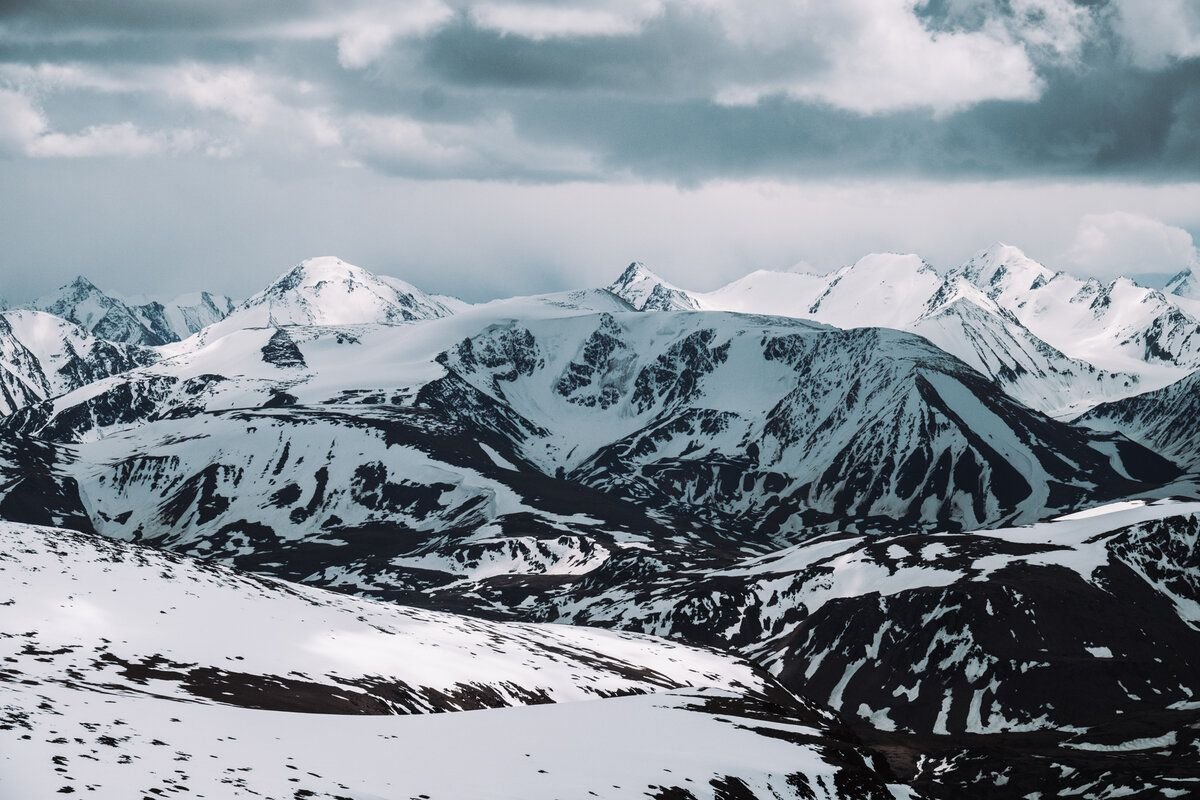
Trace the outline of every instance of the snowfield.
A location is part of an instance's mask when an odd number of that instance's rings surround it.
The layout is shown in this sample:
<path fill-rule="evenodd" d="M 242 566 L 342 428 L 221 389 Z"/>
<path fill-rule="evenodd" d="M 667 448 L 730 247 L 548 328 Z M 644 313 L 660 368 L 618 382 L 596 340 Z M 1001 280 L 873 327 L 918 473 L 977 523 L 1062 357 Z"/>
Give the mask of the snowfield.
<path fill-rule="evenodd" d="M 854 781 L 872 796 L 890 797 L 868 758 L 847 769 L 826 755 L 828 745 L 853 753 L 854 745 L 830 737 L 827 720 L 802 706 L 743 661 L 650 637 L 565 626 L 497 623 L 363 600 L 237 573 L 189 559 L 63 530 L 0 523 L 0 624 L 5 694 L 0 703 L 0 795 L 37 798 L 61 792 L 120 798 L 168 791 L 215 797 L 398 796 L 497 797 L 558 797 L 593 791 L 609 797 L 640 796 L 650 788 L 695 784 L 696 797 L 716 796 L 722 783 L 791 796 L 841 797 L 837 782 Z M 505 711 L 427 715 L 432 712 L 498 707 Z M 627 702 L 615 696 L 652 694 Z"/>

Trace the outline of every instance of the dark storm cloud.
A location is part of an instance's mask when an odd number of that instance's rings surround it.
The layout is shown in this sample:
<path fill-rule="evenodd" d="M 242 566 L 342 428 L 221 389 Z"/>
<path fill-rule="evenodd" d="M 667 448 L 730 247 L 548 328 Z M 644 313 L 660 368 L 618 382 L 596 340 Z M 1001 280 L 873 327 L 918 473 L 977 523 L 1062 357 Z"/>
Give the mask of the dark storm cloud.
<path fill-rule="evenodd" d="M 177 2 L 162 2 L 158 0 L 116 0 L 112 2 L 80 2 L 76 0 L 9 0 L 0 6 L 0 22 L 10 34 L 23 38 L 40 39 L 82 38 L 86 36 L 127 34 L 136 35 L 158 32 L 221 32 L 236 33 L 252 25 L 276 24 L 281 20 L 302 18 L 321 7 L 320 3 L 287 0 L 283 2 L 243 2 L 239 0 L 181 0 Z"/>
<path fill-rule="evenodd" d="M 589 152 L 593 180 L 612 175 L 643 176 L 689 183 L 715 178 L 899 175 L 978 178 L 1039 175 L 1124 176 L 1150 180 L 1194 179 L 1200 172 L 1196 133 L 1200 104 L 1200 58 L 1169 58 L 1157 69 L 1136 66 L 1119 43 L 1111 3 L 932 0 L 916 9 L 929 28 L 972 33 L 1002 23 L 1024 40 L 1039 82 L 1035 97 L 968 102 L 944 107 L 887 107 L 868 113 L 824 95 L 794 97 L 787 87 L 827 70 L 833 50 L 821 29 L 789 31 L 785 46 L 766 46 L 732 37 L 715 14 L 683 4 L 668 4 L 624 35 L 522 35 L 485 26 L 465 5 L 448 8 L 446 20 L 422 36 L 393 35 L 357 68 L 347 68 L 344 18 L 367 6 L 323 3 L 155 2 L 88 3 L 44 1 L 5 4 L 0 12 L 0 60 L 8 64 L 85 63 L 95 68 L 121 70 L 188 63 L 220 69 L 237 68 L 310 86 L 308 100 L 338 126 L 349 156 L 394 175 L 549 180 L 589 178 L 587 167 L 536 164 L 538 147 Z M 163 103 L 125 101 L 119 106 L 139 128 L 210 126 L 224 137 L 236 136 L 226 123 Z M 438 126 L 391 146 L 365 131 L 389 115 Z M 728 85 L 765 86 L 758 101 L 730 106 L 713 99 Z M 521 143 L 478 146 L 500 119 Z M 1087 22 L 1054 37 L 1052 13 L 1080 13 Z M 68 124 L 83 125 L 79 111 L 103 105 L 103 99 L 73 105 Z M 219 100 L 206 101 L 202 111 L 220 113 Z M 1068 40 L 1081 30 L 1078 47 Z"/>

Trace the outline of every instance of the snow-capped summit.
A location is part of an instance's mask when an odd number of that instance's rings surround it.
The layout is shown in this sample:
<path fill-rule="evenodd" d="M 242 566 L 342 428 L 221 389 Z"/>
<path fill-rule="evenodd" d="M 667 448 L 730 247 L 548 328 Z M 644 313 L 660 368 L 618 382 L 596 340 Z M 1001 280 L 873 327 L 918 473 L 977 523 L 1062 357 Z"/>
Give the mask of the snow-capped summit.
<path fill-rule="evenodd" d="M 265 289 L 246 300 L 222 321 L 206 330 L 207 339 L 240 329 L 258 327 L 298 325 L 341 325 L 404 322 L 448 316 L 453 312 L 447 305 L 402 280 L 374 274 L 331 255 L 306 259 L 280 276 Z"/>
<path fill-rule="evenodd" d="M 1004 303 L 1021 303 L 1021 295 L 1043 285 L 1054 277 L 1054 273 L 1038 262 L 1030 258 L 1017 247 L 998 242 L 977 252 L 965 263 L 951 273 L 964 278 L 985 291 L 991 298 Z"/>
<path fill-rule="evenodd" d="M 939 289 L 943 279 L 931 265 L 915 254 L 875 253 L 866 256 L 834 273 L 828 287 L 813 303 L 808 312 L 816 319 L 842 328 L 871 327 L 886 327 L 902 329 L 921 314 L 930 297 Z"/>
<path fill-rule="evenodd" d="M 639 262 L 632 262 L 616 280 L 607 287 L 608 291 L 626 301 L 636 310 L 700 310 L 700 305 L 691 294 L 666 281 Z"/>
<path fill-rule="evenodd" d="M 795 271 L 781 271 L 757 270 L 714 291 L 699 296 L 704 308 L 745 313 L 780 316 L 803 317 L 808 315 L 808 309 L 828 285 L 831 276 Z"/>

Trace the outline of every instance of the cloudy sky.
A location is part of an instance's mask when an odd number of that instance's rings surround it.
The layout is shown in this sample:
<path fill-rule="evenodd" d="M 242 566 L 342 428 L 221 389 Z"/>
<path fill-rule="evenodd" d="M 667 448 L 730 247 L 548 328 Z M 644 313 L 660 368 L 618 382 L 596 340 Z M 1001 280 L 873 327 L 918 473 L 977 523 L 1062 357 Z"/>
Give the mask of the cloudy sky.
<path fill-rule="evenodd" d="M 205 288 L 245 296 L 306 255 L 335 254 L 373 270 L 472 299 L 605 282 L 636 258 L 689 288 L 710 288 L 752 270 L 805 264 L 823 272 L 875 250 L 916 251 L 940 267 L 955 264 L 993 240 L 1012 242 L 1053 267 L 1100 275 L 1171 272 L 1195 260 L 1200 230 L 1200 4 L 1194 0 L 674 0 L 410 0 L 406 2 L 190 0 L 5 0 L 0 15 L 0 294 L 20 302 L 84 272 L 112 292 L 161 294 Z"/>

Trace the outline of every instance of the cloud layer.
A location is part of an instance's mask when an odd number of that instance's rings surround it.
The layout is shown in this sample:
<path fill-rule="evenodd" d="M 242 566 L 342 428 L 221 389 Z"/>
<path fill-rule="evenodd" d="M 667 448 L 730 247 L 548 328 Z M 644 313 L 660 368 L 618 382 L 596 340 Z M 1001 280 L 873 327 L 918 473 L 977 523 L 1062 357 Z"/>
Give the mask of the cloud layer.
<path fill-rule="evenodd" d="M 1165 0 L 1150 7 L 1127 0 L 864 0 L 743 3 L 736 0 L 592 0 L 569 4 L 532 0 L 294 3 L 283 8 L 209 0 L 80 5 L 68 0 L 6 4 L 0 16 L 0 138 L 9 156 L 47 157 L 184 155 L 318 158 L 409 176 L 546 181 L 640 177 L 686 183 L 725 178 L 892 174 L 961 176 L 1118 175 L 1187 180 L 1200 174 L 1200 14 L 1191 0 Z"/>
<path fill-rule="evenodd" d="M 191 290 L 199 279 L 175 276 L 183 268 L 201 271 L 212 288 L 246 294 L 297 257 L 331 251 L 470 295 L 594 282 L 622 261 L 657 258 L 681 283 L 704 286 L 755 267 L 780 267 L 803 258 L 827 268 L 875 249 L 911 249 L 948 261 L 996 238 L 1018 243 L 1051 262 L 1104 274 L 1138 265 L 1163 270 L 1186 251 L 1178 234 L 1156 235 L 1153 224 L 1200 231 L 1200 208 L 1187 202 L 1200 178 L 1200 12 L 1194 0 L 623 0 L 300 0 L 276 5 L 226 0 L 124 1 L 18 0 L 0 4 L 0 227 L 8 248 L 0 258 L 0 294 L 36 293 L 81 271 L 124 291 L 156 290 L 149 280 Z"/>

